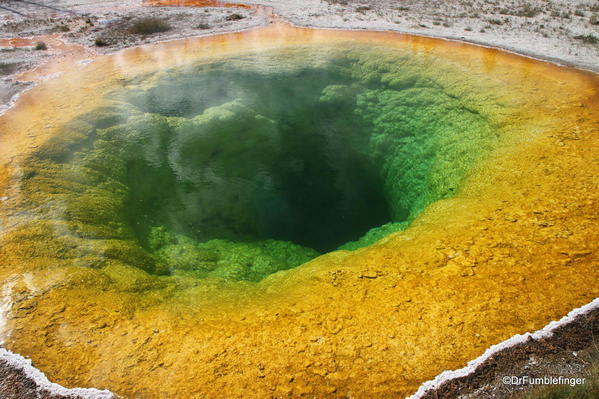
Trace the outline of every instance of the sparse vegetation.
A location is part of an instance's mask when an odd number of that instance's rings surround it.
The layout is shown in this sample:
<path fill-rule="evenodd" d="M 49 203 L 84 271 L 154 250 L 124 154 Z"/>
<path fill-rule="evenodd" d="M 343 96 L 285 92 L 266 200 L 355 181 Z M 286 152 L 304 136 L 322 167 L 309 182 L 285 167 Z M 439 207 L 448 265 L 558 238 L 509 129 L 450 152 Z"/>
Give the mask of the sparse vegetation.
<path fill-rule="evenodd" d="M 592 16 L 591 18 L 590 16 L 589 23 L 592 25 L 599 25 L 599 17 L 595 16 Z"/>
<path fill-rule="evenodd" d="M 205 30 L 209 29 L 212 27 L 209 24 L 205 23 L 201 23 L 196 26 L 196 29 Z"/>
<path fill-rule="evenodd" d="M 594 399 L 599 398 L 599 366 L 595 366 L 589 374 L 590 375 L 585 376 L 586 380 L 584 384 L 573 386 L 564 385 L 550 386 L 534 390 L 530 393 L 522 397 L 522 399 Z"/>
<path fill-rule="evenodd" d="M 599 37 L 596 36 L 592 34 L 589 34 L 585 35 L 580 35 L 573 37 L 576 39 L 583 41 L 584 43 L 593 44 L 598 44 L 599 42 Z"/>
<path fill-rule="evenodd" d="M 0 62 L 0 76 L 3 75 L 9 75 L 13 73 L 17 70 L 18 66 L 18 64 L 12 63 L 4 63 Z"/>
<path fill-rule="evenodd" d="M 542 13 L 540 9 L 531 5 L 530 3 L 525 3 L 527 4 L 524 4 L 519 13 L 518 16 L 529 17 L 534 17 L 540 13 Z"/>
<path fill-rule="evenodd" d="M 38 41 L 35 46 L 34 49 L 36 50 L 43 51 L 47 50 L 47 45 L 42 41 Z"/>
<path fill-rule="evenodd" d="M 499 12 L 503 15 L 509 15 L 529 18 L 534 17 L 541 13 L 541 9 L 532 5 L 529 3 L 526 3 L 515 9 L 502 8 Z"/>
<path fill-rule="evenodd" d="M 96 37 L 94 44 L 98 47 L 103 47 L 108 46 L 108 43 L 103 39 L 99 37 L 97 39 Z"/>
<path fill-rule="evenodd" d="M 233 13 L 233 14 L 227 16 L 226 19 L 227 21 L 231 21 L 240 20 L 245 18 L 246 17 L 242 15 L 237 13 Z"/>
<path fill-rule="evenodd" d="M 128 31 L 134 34 L 148 35 L 161 32 L 170 31 L 171 27 L 165 20 L 157 18 L 144 18 L 136 21 L 131 25 Z"/>

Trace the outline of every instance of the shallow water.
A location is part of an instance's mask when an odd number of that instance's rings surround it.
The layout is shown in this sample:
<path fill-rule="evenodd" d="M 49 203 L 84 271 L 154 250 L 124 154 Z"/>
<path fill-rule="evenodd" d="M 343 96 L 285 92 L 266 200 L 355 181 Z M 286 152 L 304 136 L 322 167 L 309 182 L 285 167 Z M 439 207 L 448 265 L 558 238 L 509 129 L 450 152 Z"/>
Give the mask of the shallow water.
<path fill-rule="evenodd" d="M 1 256 L 7 266 L 0 270 L 5 301 L 0 335 L 8 348 L 29 356 L 58 383 L 106 388 L 129 397 L 230 397 L 298 397 L 305 394 L 327 397 L 407 394 L 441 370 L 461 365 L 501 339 L 538 327 L 597 296 L 597 274 L 588 258 L 577 256 L 564 268 L 561 256 L 594 242 L 592 176 L 596 147 L 585 145 L 586 134 L 596 128 L 597 79 L 590 75 L 487 49 L 463 44 L 385 33 L 310 30 L 276 24 L 248 32 L 163 43 L 97 57 L 87 66 L 64 60 L 43 70 L 63 73 L 25 94 L 16 108 L 0 118 Z M 575 133 L 580 136 L 561 146 L 553 141 Z"/>

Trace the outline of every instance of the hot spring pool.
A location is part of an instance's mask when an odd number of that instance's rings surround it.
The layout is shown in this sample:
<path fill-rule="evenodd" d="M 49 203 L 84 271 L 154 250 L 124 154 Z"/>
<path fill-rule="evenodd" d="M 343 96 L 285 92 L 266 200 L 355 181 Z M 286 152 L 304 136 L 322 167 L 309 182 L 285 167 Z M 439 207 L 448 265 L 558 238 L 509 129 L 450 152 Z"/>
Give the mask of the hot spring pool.
<path fill-rule="evenodd" d="M 17 107 L 0 118 L 0 221 L 0 279 L 4 303 L 0 309 L 0 344 L 29 357 L 54 381 L 70 386 L 95 386 L 132 398 L 301 397 L 401 397 L 445 369 L 460 367 L 503 338 L 537 328 L 598 296 L 596 270 L 583 251 L 597 233 L 593 211 L 597 195 L 592 189 L 597 147 L 589 144 L 590 132 L 597 131 L 597 77 L 480 47 L 386 33 L 310 30 L 277 24 L 248 32 L 158 44 L 96 58 L 91 64 L 70 66 L 24 95 Z"/>
<path fill-rule="evenodd" d="M 29 198 L 38 197 L 37 207 L 59 198 L 64 214 L 56 215 L 56 207 L 48 207 L 53 222 L 62 224 L 73 240 L 83 235 L 99 244 L 94 268 L 117 262 L 162 275 L 183 274 L 191 276 L 257 281 L 272 273 L 301 265 L 321 254 L 340 249 L 356 249 L 368 245 L 390 233 L 404 229 L 428 204 L 456 193 L 467 172 L 499 141 L 492 109 L 479 109 L 473 99 L 465 99 L 435 81 L 434 66 L 427 72 L 418 57 L 402 55 L 384 48 L 339 44 L 333 47 L 298 46 L 279 50 L 272 50 L 164 71 L 123 82 L 124 88 L 110 93 L 111 103 L 69 121 L 59 134 L 36 150 L 22 176 L 22 190 L 31 190 Z M 63 255 L 73 259 L 81 259 L 80 246 L 74 242 Z"/>

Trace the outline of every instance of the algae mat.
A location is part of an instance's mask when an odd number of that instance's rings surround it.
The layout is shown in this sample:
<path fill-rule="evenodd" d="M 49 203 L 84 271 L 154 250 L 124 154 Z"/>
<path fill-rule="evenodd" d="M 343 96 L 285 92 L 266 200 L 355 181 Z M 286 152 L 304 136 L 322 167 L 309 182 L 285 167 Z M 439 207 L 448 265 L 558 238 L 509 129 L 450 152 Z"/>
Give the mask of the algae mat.
<path fill-rule="evenodd" d="M 515 334 L 537 329 L 598 296 L 598 184 L 599 80 L 594 75 L 470 45 L 385 33 L 310 30 L 277 24 L 237 34 L 164 43 L 97 57 L 89 65 L 67 60 L 46 67 L 45 72 L 62 72 L 26 93 L 15 107 L 0 118 L 1 305 L 0 334 L 3 345 L 30 358 L 49 378 L 66 386 L 95 386 L 132 398 L 297 398 L 396 398 L 408 395 L 441 371 L 460 367 L 490 346 Z"/>

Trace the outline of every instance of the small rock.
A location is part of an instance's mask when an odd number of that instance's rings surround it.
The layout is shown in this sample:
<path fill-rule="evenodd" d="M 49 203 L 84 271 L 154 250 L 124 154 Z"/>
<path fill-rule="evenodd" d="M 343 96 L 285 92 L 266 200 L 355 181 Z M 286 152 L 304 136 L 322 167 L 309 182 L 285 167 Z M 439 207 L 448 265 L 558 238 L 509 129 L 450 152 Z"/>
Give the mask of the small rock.
<path fill-rule="evenodd" d="M 376 279 L 378 276 L 379 278 L 379 273 L 377 271 L 369 270 L 368 271 L 362 272 L 359 277 L 361 278 Z"/>

